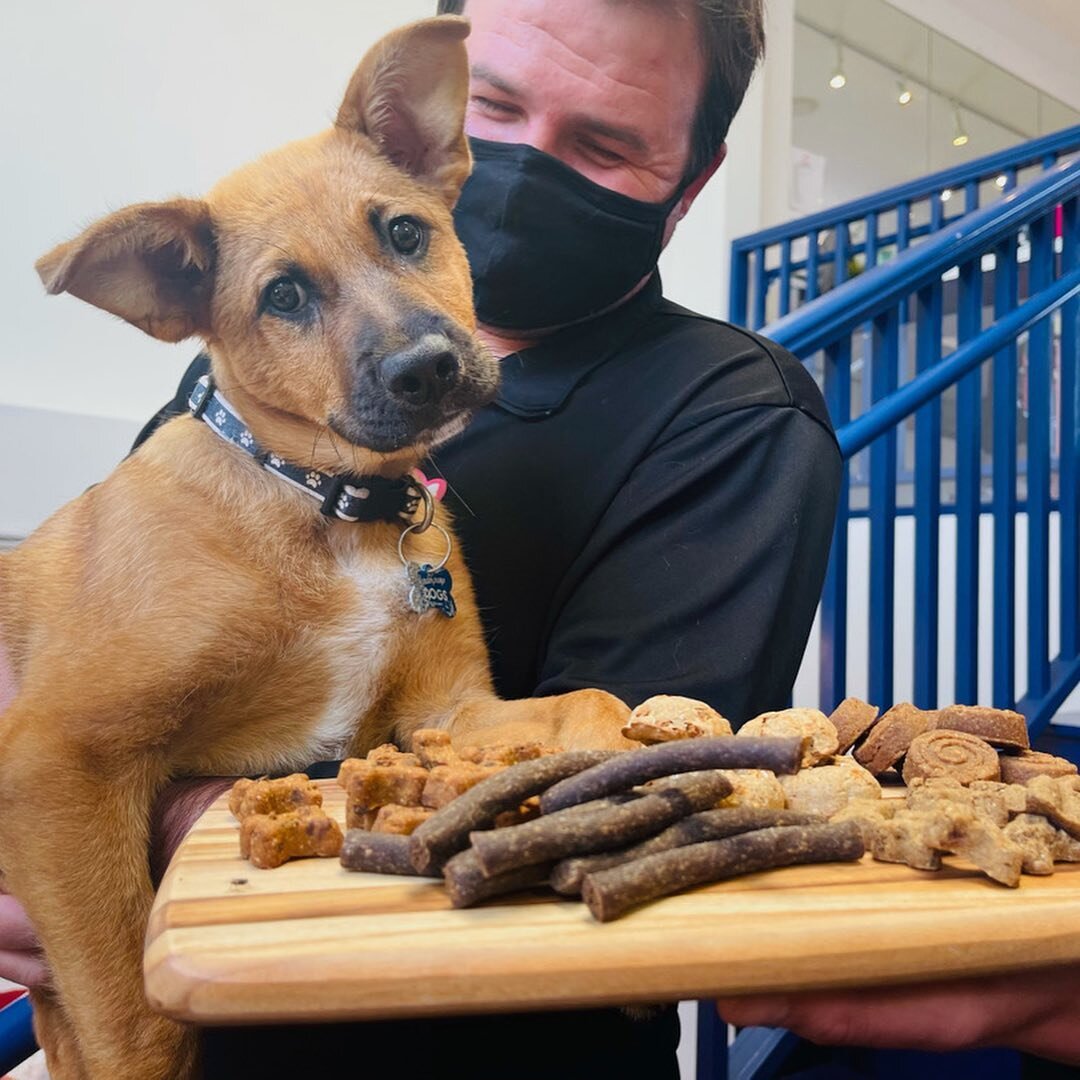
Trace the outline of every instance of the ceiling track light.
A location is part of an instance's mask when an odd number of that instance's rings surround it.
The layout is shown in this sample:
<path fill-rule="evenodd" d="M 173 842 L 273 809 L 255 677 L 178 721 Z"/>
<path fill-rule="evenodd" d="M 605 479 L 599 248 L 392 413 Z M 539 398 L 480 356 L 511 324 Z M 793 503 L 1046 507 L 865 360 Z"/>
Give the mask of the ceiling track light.
<path fill-rule="evenodd" d="M 845 86 L 847 81 L 843 69 L 843 63 L 842 46 L 838 39 L 835 41 L 836 51 L 836 66 L 828 84 L 832 89 L 837 90 L 841 89 Z"/>
<path fill-rule="evenodd" d="M 913 94 L 907 83 L 902 79 L 897 79 L 897 103 L 901 106 L 905 106 L 911 103 L 913 99 Z"/>
<path fill-rule="evenodd" d="M 963 147 L 969 143 L 969 137 L 964 127 L 958 103 L 953 102 L 954 114 L 954 135 L 952 141 L 953 147 Z"/>

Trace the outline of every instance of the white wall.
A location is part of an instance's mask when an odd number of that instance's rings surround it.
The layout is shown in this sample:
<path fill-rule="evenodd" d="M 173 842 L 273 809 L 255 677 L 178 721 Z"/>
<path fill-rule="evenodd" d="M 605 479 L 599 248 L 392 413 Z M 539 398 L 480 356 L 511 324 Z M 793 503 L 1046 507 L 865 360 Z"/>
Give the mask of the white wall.
<path fill-rule="evenodd" d="M 199 194 L 231 169 L 278 144 L 328 127 L 351 72 L 367 47 L 393 26 L 434 12 L 435 0 L 324 0 L 316 5 L 283 0 L 190 0 L 181 7 L 137 0 L 54 0 L 38 3 L 20 0 L 5 6 L 0 46 L 0 142 L 7 150 L 0 176 L 0 295 L 6 297 L 4 327 L 0 340 L 0 403 L 135 420 L 145 419 L 169 396 L 193 351 L 192 344 L 164 345 L 68 296 L 46 298 L 32 267 L 36 258 L 98 217 L 131 202 Z"/>

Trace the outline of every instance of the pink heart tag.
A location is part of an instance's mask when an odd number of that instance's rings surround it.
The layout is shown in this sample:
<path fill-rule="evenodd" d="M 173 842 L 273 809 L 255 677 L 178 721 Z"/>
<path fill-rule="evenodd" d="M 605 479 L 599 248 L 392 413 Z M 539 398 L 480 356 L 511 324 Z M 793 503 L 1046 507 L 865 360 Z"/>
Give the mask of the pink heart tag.
<path fill-rule="evenodd" d="M 436 501 L 442 501 L 447 491 L 447 485 L 445 480 L 440 477 L 430 479 L 419 469 L 417 468 L 412 470 L 412 475 L 429 490 Z"/>

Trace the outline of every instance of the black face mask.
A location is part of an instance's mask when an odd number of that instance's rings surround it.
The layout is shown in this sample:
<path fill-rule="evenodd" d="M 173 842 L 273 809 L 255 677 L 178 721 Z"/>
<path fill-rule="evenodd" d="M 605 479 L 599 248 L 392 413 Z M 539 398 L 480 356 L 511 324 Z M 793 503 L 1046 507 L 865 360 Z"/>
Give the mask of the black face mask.
<path fill-rule="evenodd" d="M 479 321 L 493 328 L 520 330 L 548 329 L 577 322 L 611 307 L 654 269 L 661 250 L 665 221 L 683 193 L 682 185 L 665 203 L 645 203 L 602 187 L 555 158 L 532 147 L 469 138 L 475 163 L 454 211 L 455 227 L 468 255 L 474 281 L 474 298 Z"/>

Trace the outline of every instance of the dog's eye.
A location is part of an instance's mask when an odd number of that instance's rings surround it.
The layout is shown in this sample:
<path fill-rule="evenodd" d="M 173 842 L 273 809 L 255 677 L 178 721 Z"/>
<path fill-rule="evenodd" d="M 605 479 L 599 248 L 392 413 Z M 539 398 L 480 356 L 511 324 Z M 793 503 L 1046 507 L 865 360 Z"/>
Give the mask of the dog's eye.
<path fill-rule="evenodd" d="M 275 311 L 288 314 L 297 312 L 306 305 L 308 299 L 307 294 L 303 287 L 289 277 L 281 277 L 271 282 L 266 291 L 266 300 L 269 307 Z"/>
<path fill-rule="evenodd" d="M 425 236 L 423 226 L 417 221 L 410 217 L 399 217 L 394 219 L 389 223 L 388 232 L 391 243 L 398 252 L 405 255 L 415 254 L 422 246 Z"/>

